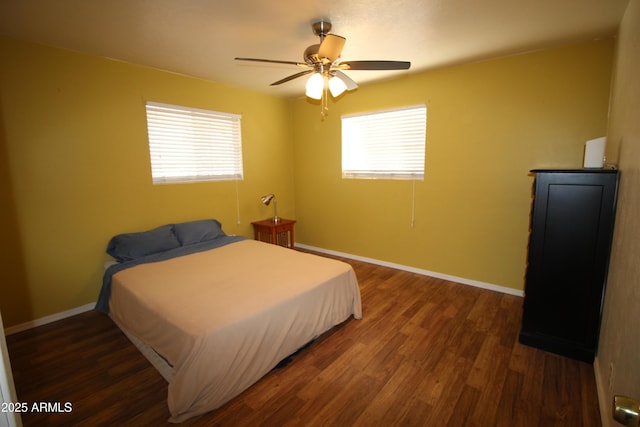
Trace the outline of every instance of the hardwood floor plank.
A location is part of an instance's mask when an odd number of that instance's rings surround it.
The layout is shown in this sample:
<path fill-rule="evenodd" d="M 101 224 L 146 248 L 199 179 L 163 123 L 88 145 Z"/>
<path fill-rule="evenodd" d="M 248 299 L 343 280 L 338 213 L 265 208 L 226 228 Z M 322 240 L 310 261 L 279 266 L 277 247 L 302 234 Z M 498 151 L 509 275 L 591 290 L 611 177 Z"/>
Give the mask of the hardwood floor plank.
<path fill-rule="evenodd" d="M 454 415 L 455 405 L 460 398 L 465 389 L 466 378 L 470 372 L 471 366 L 467 359 L 454 354 L 451 358 L 453 360 L 447 364 L 441 363 L 439 367 L 436 367 L 436 371 L 443 370 L 447 373 L 446 378 L 441 379 L 440 384 L 444 386 L 440 398 L 435 401 L 433 406 L 434 410 L 425 421 L 425 425 L 431 426 L 440 425 L 446 425 L 451 417 Z"/>
<path fill-rule="evenodd" d="M 481 392 L 479 390 L 469 386 L 464 386 L 463 390 L 455 404 L 452 414 L 446 425 L 451 427 L 468 426 L 477 425 L 475 420 L 472 415 L 478 403 Z"/>
<path fill-rule="evenodd" d="M 391 425 L 397 420 L 400 415 L 403 415 L 410 411 L 410 407 L 414 400 L 415 390 L 406 386 L 412 382 L 414 376 L 419 372 L 419 368 L 414 363 L 403 361 L 398 366 L 393 374 L 370 402 L 365 410 L 355 422 L 356 425 L 365 425 L 373 419 L 381 425 Z"/>
<path fill-rule="evenodd" d="M 291 358 L 290 363 L 273 371 L 243 393 L 217 410 L 186 421 L 184 426 L 393 426 L 576 426 L 599 427 L 600 419 L 593 369 L 591 365 L 518 344 L 518 336 L 522 311 L 522 298 L 353 260 L 344 260 L 353 266 L 360 283 L 364 316 L 362 320 L 350 319 L 323 336 Z M 89 312 L 7 337 L 18 397 L 25 402 L 71 402 L 74 410 L 69 413 L 28 413 L 23 416 L 24 426 L 111 425 L 148 426 L 167 425 L 166 382 L 107 317 L 96 312 Z"/>
<path fill-rule="evenodd" d="M 425 421 L 433 411 L 433 407 L 425 403 L 419 399 L 413 398 L 408 402 L 407 409 L 404 413 L 398 413 L 396 419 L 389 423 L 390 426 L 398 427 L 403 426 L 426 426 Z M 375 419 L 369 420 L 369 425 L 375 426 Z"/>
<path fill-rule="evenodd" d="M 508 369 L 502 391 L 499 396 L 499 400 L 495 416 L 495 427 L 523 427 L 529 425 L 537 425 L 535 420 L 528 418 L 533 409 L 527 405 L 527 401 L 522 398 L 521 393 L 524 378 L 524 374 Z M 481 415 L 476 419 L 484 419 Z"/>
<path fill-rule="evenodd" d="M 354 375 L 345 388 L 335 393 L 332 399 L 313 416 L 304 421 L 311 425 L 351 426 L 364 410 L 377 393 L 380 388 L 380 381 L 366 374 Z"/>

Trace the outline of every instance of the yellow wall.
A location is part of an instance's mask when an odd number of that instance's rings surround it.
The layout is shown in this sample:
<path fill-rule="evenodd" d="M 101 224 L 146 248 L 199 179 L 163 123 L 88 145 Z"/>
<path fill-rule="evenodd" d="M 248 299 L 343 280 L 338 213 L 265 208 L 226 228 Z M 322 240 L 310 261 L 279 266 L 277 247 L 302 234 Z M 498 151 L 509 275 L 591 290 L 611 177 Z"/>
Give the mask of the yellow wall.
<path fill-rule="evenodd" d="M 363 87 L 329 104 L 328 116 L 322 120 L 319 106 L 302 99 L 292 101 L 295 157 L 297 240 L 304 244 L 521 290 L 524 283 L 532 178 L 527 171 L 534 168 L 576 168 L 582 166 L 584 141 L 605 135 L 614 40 L 578 44 L 488 61 L 434 70 Z M 426 172 L 424 181 L 415 182 L 415 224 L 411 228 L 412 183 L 404 181 L 341 180 L 340 115 L 417 104 L 427 104 Z"/>
<path fill-rule="evenodd" d="M 2 108 L 0 103 L 0 243 L 0 271 L 3 272 L 3 277 L 0 281 L 0 308 L 3 318 L 8 320 L 17 319 L 32 319 L 29 301 L 29 295 L 22 255 L 22 246 L 17 228 L 17 221 L 7 155 Z"/>
<path fill-rule="evenodd" d="M 600 41 L 410 75 L 396 80 L 365 86 L 330 105 L 329 116 L 320 120 L 320 107 L 301 99 L 291 101 L 165 72 L 81 54 L 0 38 L 0 86 L 2 126 L 0 130 L 0 194 L 3 204 L 0 219 L 7 254 L 0 265 L 11 282 L 2 281 L 0 307 L 7 327 L 94 302 L 99 290 L 106 243 L 116 233 L 141 230 L 171 222 L 210 217 L 219 218 L 226 232 L 251 236 L 250 221 L 269 216 L 271 209 L 258 203 L 260 195 L 276 192 L 280 216 L 297 218 L 296 239 L 301 243 L 518 289 L 523 287 L 532 179 L 527 170 L 539 167 L 580 167 L 584 141 L 605 134 L 613 41 Z M 155 186 L 151 184 L 143 101 L 156 101 L 243 114 L 244 181 L 238 183 L 240 222 L 237 226 L 235 183 L 207 183 Z M 340 115 L 420 103 L 428 105 L 427 162 L 425 181 L 415 183 L 415 226 L 411 228 L 412 182 L 345 180 L 340 178 Z"/>
<path fill-rule="evenodd" d="M 166 223 L 205 218 L 218 218 L 228 234 L 251 235 L 251 221 L 268 217 L 272 210 L 259 202 L 260 196 L 273 191 L 278 195 L 281 216 L 294 216 L 293 168 L 288 103 L 279 98 L 174 74 L 91 56 L 0 38 L 0 90 L 3 124 L 0 150 L 0 183 L 2 202 L 3 251 L 12 252 L 12 258 L 2 257 L 3 276 L 0 303 L 5 325 L 10 326 L 95 302 L 101 282 L 103 262 L 109 259 L 104 253 L 109 238 L 116 233 L 145 230 Z M 155 101 L 242 114 L 243 147 L 245 179 L 238 183 L 240 225 L 236 224 L 236 188 L 234 183 L 200 183 L 153 186 L 151 182 L 146 133 L 145 100 Z M 4 281 L 8 274 L 12 283 Z"/>

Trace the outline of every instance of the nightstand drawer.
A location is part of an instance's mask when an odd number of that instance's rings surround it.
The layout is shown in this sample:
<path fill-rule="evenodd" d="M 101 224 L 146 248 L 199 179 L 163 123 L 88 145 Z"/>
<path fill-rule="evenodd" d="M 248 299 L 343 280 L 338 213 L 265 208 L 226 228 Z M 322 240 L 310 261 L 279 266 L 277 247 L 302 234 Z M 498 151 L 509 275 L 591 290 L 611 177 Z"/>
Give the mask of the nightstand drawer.
<path fill-rule="evenodd" d="M 271 219 L 253 222 L 252 223 L 254 230 L 254 239 L 257 240 L 282 246 L 294 249 L 294 227 L 296 220 L 280 219 L 276 222 Z"/>

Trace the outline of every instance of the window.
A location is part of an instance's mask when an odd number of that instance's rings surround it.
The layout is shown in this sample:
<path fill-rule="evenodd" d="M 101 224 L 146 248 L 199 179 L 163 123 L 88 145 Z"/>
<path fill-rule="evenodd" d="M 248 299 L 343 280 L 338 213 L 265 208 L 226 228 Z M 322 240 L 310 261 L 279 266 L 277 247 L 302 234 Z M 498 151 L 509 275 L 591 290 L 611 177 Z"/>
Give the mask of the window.
<path fill-rule="evenodd" d="M 372 113 L 348 115 L 342 116 L 342 164 L 343 178 L 413 179 L 424 180 L 426 124 L 426 105 L 420 105 L 405 108 L 381 111 Z"/>
<path fill-rule="evenodd" d="M 151 102 L 146 102 L 146 109 L 149 146 L 152 171 L 152 180 L 154 184 L 187 182 L 233 180 L 243 179 L 240 115 Z"/>

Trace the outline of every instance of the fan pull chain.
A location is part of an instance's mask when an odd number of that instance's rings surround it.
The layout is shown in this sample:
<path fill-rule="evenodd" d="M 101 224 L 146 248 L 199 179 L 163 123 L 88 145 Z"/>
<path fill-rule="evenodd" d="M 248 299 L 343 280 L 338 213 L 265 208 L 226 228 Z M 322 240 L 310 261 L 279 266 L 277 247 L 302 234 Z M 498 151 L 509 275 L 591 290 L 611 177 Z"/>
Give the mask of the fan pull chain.
<path fill-rule="evenodd" d="M 328 108 L 328 89 L 327 80 L 325 76 L 324 81 L 324 86 L 323 90 L 324 90 L 323 96 L 321 102 L 321 114 L 322 118 L 327 116 Z"/>

